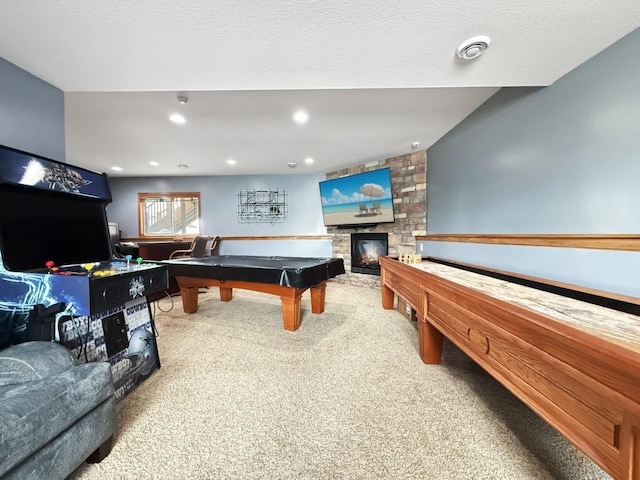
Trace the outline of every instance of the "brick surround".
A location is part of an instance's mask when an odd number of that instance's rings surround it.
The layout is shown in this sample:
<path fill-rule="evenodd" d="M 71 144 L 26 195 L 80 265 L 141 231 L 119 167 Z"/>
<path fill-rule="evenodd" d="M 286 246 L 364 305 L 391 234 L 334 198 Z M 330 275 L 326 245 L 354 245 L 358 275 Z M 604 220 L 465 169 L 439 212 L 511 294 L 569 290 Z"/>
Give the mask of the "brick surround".
<path fill-rule="evenodd" d="M 332 242 L 333 256 L 344 259 L 346 274 L 338 276 L 334 281 L 341 283 L 372 288 L 380 288 L 380 276 L 370 275 L 350 272 L 351 253 L 350 248 L 350 233 L 362 233 L 366 232 L 389 233 L 389 255 L 396 255 L 400 253 L 415 253 L 415 235 L 426 235 L 426 150 L 408 154 L 362 165 L 327 173 L 326 178 L 331 179 L 343 176 L 365 172 L 386 167 L 390 167 L 395 220 L 394 223 L 382 224 L 366 228 L 347 228 L 327 227 L 327 233 L 333 236 Z"/>

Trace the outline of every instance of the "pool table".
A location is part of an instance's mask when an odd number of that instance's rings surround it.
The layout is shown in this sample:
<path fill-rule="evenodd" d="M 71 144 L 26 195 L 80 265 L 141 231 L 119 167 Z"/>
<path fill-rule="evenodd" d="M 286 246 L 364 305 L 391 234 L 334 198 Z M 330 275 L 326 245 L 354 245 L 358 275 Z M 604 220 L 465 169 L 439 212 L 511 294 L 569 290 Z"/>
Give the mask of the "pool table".
<path fill-rule="evenodd" d="M 198 288 L 204 286 L 215 286 L 219 288 L 221 301 L 226 302 L 232 300 L 232 292 L 234 288 L 246 289 L 280 296 L 284 329 L 294 331 L 299 328 L 300 322 L 301 296 L 306 290 L 310 289 L 312 313 L 320 313 L 324 312 L 326 282 L 330 279 L 345 272 L 343 260 L 339 258 L 275 257 L 253 256 L 234 256 L 229 255 L 198 258 L 188 258 L 169 260 L 160 262 L 169 266 L 169 274 L 176 277 L 181 293 L 184 313 L 195 313 L 198 309 Z"/>

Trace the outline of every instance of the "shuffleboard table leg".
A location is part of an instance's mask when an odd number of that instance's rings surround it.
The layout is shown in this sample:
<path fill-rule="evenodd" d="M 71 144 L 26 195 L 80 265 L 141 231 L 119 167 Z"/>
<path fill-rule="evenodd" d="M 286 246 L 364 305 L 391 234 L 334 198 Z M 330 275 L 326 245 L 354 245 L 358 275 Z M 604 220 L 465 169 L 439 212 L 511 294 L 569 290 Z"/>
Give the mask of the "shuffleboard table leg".
<path fill-rule="evenodd" d="M 186 313 L 196 313 L 198 310 L 198 287 L 196 286 L 194 287 L 181 287 L 181 295 L 183 306 L 183 311 Z"/>
<path fill-rule="evenodd" d="M 224 287 L 220 286 L 219 289 L 220 300 L 223 302 L 227 302 L 232 300 L 233 293 L 233 289 L 228 287 Z"/>
<path fill-rule="evenodd" d="M 312 313 L 316 314 L 320 314 L 324 312 L 325 304 L 326 282 L 321 282 L 323 283 L 310 287 Z"/>
<path fill-rule="evenodd" d="M 425 364 L 440 364 L 441 362 L 443 343 L 443 334 L 430 323 L 422 318 L 418 318 L 419 353 L 422 360 Z"/>
<path fill-rule="evenodd" d="M 281 296 L 282 313 L 284 330 L 293 331 L 298 329 L 300 325 L 301 305 L 301 293 L 290 296 Z"/>
<path fill-rule="evenodd" d="M 383 309 L 394 309 L 394 291 L 388 287 L 384 283 L 381 286 L 381 291 L 382 305 Z"/>

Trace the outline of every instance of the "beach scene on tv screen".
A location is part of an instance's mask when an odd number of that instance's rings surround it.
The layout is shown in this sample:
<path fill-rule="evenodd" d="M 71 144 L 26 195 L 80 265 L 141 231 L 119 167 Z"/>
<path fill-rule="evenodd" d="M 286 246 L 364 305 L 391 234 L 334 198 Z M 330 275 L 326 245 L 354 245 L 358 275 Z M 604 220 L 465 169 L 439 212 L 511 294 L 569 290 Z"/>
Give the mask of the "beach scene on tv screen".
<path fill-rule="evenodd" d="M 394 221 L 393 204 L 389 169 L 382 169 L 320 182 L 320 190 L 322 201 L 322 208 L 325 225 L 346 225 L 364 223 L 382 223 Z"/>

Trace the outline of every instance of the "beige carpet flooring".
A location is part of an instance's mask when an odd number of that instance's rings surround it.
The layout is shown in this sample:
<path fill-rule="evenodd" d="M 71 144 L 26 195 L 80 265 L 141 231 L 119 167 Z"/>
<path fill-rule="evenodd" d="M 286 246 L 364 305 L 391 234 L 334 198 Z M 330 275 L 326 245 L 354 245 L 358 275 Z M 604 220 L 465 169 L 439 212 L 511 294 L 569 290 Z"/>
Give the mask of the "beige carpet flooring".
<path fill-rule="evenodd" d="M 324 314 L 311 314 L 309 294 L 304 295 L 301 328 L 295 332 L 283 331 L 279 298 L 265 294 L 236 290 L 232 302 L 220 303 L 216 287 L 199 296 L 200 312 L 190 315 L 183 314 L 179 296 L 170 312 L 157 311 L 158 342 L 162 368 L 118 404 L 119 428 L 112 453 L 100 464 L 83 466 L 70 477 L 75 480 L 134 479 L 571 479 L 582 480 L 611 478 L 452 345 L 445 342 L 443 365 L 424 365 L 418 356 L 417 327 L 395 310 L 382 310 L 379 290 L 329 283 Z M 168 310 L 171 301 L 163 298 L 158 306 Z"/>

